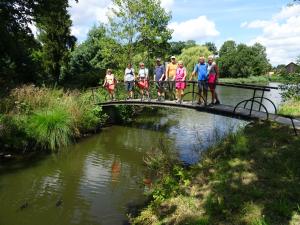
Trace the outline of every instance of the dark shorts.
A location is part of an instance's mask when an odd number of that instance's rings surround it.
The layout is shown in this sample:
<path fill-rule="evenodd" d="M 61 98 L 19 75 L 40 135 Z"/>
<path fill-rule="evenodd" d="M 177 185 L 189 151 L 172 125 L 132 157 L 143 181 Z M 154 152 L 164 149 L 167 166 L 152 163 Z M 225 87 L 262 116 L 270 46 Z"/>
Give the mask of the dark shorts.
<path fill-rule="evenodd" d="M 164 82 L 162 81 L 157 81 L 156 84 L 157 90 L 160 92 L 164 92 Z"/>
<path fill-rule="evenodd" d="M 168 87 L 169 91 L 173 91 L 175 88 L 175 81 L 171 80 L 169 80 L 168 83 Z"/>
<path fill-rule="evenodd" d="M 125 87 L 126 91 L 132 91 L 134 86 L 134 81 L 125 81 Z"/>
<path fill-rule="evenodd" d="M 207 80 L 199 80 L 198 83 L 198 89 L 200 94 L 202 91 L 203 89 L 203 91 L 207 91 L 208 89 L 208 85 Z"/>

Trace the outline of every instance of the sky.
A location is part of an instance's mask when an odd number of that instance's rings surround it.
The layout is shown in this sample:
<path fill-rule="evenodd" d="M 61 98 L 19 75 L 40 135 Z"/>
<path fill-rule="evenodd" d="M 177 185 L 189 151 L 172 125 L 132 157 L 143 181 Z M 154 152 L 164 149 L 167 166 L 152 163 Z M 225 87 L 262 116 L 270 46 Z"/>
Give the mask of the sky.
<path fill-rule="evenodd" d="M 172 18 L 169 25 L 169 29 L 173 29 L 172 40 L 177 41 L 195 40 L 197 43 L 202 44 L 209 41 L 214 42 L 218 48 L 227 40 L 233 40 L 237 43 L 244 43 L 250 45 L 258 42 L 265 46 L 267 50 L 267 55 L 272 65 L 285 64 L 296 60 L 300 53 L 300 4 L 291 6 L 287 6 L 292 0 L 202 0 L 195 1 L 189 0 L 161 0 L 161 4 L 167 11 L 171 12 Z M 90 28 L 94 25 L 108 22 L 107 15 L 112 5 L 111 0 L 79 0 L 79 4 L 72 0 L 69 10 L 73 23 L 72 30 L 72 34 L 76 36 L 79 42 L 84 41 Z"/>

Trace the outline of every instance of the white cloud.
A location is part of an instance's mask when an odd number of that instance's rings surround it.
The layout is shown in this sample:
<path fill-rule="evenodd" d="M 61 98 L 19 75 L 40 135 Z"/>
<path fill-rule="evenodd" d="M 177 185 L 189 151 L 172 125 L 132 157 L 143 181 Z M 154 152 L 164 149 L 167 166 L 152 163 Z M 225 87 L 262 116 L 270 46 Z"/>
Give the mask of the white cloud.
<path fill-rule="evenodd" d="M 296 4 L 297 5 L 283 7 L 279 13 L 273 16 L 273 19 L 277 20 L 291 18 L 289 17 L 295 16 L 300 14 L 300 5 Z"/>
<path fill-rule="evenodd" d="M 174 4 L 174 0 L 161 0 L 161 6 L 167 10 L 168 11 L 170 11 L 172 8 Z"/>
<path fill-rule="evenodd" d="M 185 21 L 178 23 L 179 22 L 174 22 L 168 25 L 169 28 L 174 30 L 173 35 L 172 33 L 173 39 L 174 40 L 179 40 L 183 41 L 190 40 L 200 40 L 204 38 L 210 37 L 214 37 L 219 35 L 219 30 L 218 32 L 216 28 L 214 22 L 209 20 L 206 16 L 201 16 L 197 18 Z"/>
<path fill-rule="evenodd" d="M 296 57 L 300 55 L 300 5 L 295 5 L 288 7 L 283 7 L 279 13 L 273 15 L 272 19 L 268 20 L 256 20 L 249 23 L 247 22 L 241 24 L 241 27 L 252 28 L 257 28 L 262 29 L 262 34 L 261 34 L 249 42 L 252 44 L 258 42 L 266 46 L 268 56 L 270 61 L 273 65 L 282 64 L 286 64 L 290 62 L 295 60 Z"/>
<path fill-rule="evenodd" d="M 271 23 L 270 21 L 262 20 L 254 20 L 254 21 L 247 23 L 249 22 L 245 22 L 241 24 L 241 27 L 243 28 L 247 27 L 245 28 L 263 28 Z"/>
<path fill-rule="evenodd" d="M 103 23 L 107 23 L 108 19 L 107 14 L 111 6 L 111 1 L 109 0 L 83 0 L 76 3 L 75 1 L 71 1 L 71 4 L 69 10 L 73 24 L 72 30 L 72 34 L 79 38 L 79 40 L 81 40 L 85 38 L 89 30 L 94 24 L 98 24 L 99 22 Z"/>

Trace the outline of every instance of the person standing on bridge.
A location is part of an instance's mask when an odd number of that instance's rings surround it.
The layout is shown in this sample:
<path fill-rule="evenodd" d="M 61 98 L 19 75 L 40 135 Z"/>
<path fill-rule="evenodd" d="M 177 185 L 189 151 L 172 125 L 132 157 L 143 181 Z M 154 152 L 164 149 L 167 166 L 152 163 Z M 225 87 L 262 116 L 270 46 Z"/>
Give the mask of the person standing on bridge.
<path fill-rule="evenodd" d="M 144 93 L 145 91 L 148 99 L 149 100 L 150 100 L 149 91 L 149 78 L 148 74 L 149 74 L 147 67 L 146 69 L 145 66 L 143 62 L 142 62 L 139 64 L 140 68 L 138 74 L 138 85 L 140 89 L 141 98 L 142 102 L 144 98 Z"/>
<path fill-rule="evenodd" d="M 111 69 L 107 69 L 106 75 L 104 80 L 103 87 L 105 87 L 107 90 L 109 94 L 110 99 L 114 101 L 115 101 L 115 94 L 114 92 L 115 86 L 117 82 L 116 78 L 115 77 L 113 73 L 112 75 L 112 71 Z"/>
<path fill-rule="evenodd" d="M 198 88 L 199 98 L 197 104 L 201 105 L 202 104 L 202 100 L 204 100 L 204 104 L 206 105 L 207 101 L 207 90 L 208 92 L 207 77 L 208 73 L 207 72 L 208 65 L 205 61 L 205 57 L 203 56 L 202 55 L 199 59 L 199 63 L 195 66 L 193 71 L 192 74 L 192 78 L 191 76 L 190 81 L 196 74 L 197 72 L 198 78 Z"/>
<path fill-rule="evenodd" d="M 186 89 L 186 82 L 185 80 L 187 75 L 186 68 L 183 66 L 183 62 L 181 61 L 178 62 L 178 67 L 176 71 L 176 75 L 174 81 L 175 79 L 176 85 L 176 95 L 177 101 L 175 102 L 182 103 L 182 99 L 184 92 L 185 87 Z"/>
<path fill-rule="evenodd" d="M 178 65 L 176 61 L 176 57 L 175 56 L 171 56 L 171 62 L 167 65 L 166 72 L 166 80 L 168 81 L 169 91 L 169 92 L 173 92 L 175 88 L 175 82 L 173 80 L 175 79 L 176 73 L 176 72 Z"/>
<path fill-rule="evenodd" d="M 156 66 L 154 72 L 154 81 L 155 79 L 157 89 L 158 97 L 157 101 L 161 101 L 165 99 L 164 81 L 165 79 L 165 67 L 161 64 L 161 60 L 162 59 L 158 58 L 156 60 Z"/>
<path fill-rule="evenodd" d="M 218 70 L 217 65 L 213 60 L 213 56 L 209 56 L 208 59 L 207 73 L 208 75 L 208 85 L 211 92 L 211 95 L 212 97 L 210 105 L 219 104 L 220 104 L 220 102 L 217 94 L 215 90 L 216 89 L 216 85 L 218 80 Z"/>
<path fill-rule="evenodd" d="M 125 70 L 125 73 L 124 78 L 125 88 L 127 92 L 127 100 L 132 99 L 133 99 L 133 90 L 135 79 L 135 75 L 133 67 L 132 69 L 132 65 L 130 62 Z"/>

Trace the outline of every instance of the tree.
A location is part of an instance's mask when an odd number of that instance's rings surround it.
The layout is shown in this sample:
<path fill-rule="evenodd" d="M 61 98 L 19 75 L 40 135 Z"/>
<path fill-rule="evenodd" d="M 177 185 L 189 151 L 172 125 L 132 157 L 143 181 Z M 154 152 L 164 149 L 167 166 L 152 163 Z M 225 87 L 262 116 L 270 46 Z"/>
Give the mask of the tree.
<path fill-rule="evenodd" d="M 243 77 L 256 76 L 263 75 L 271 69 L 271 66 L 267 58 L 266 51 L 265 47 L 258 43 L 257 43 L 252 46 L 248 46 L 244 44 L 240 44 L 236 46 L 235 41 L 226 41 L 220 49 L 219 57 L 218 62 L 219 67 L 221 76 L 228 77 Z"/>
<path fill-rule="evenodd" d="M 225 42 L 224 42 L 219 51 L 219 56 L 218 63 L 221 77 L 222 76 L 229 77 L 233 76 L 232 66 L 234 65 L 235 61 L 235 57 L 237 53 L 236 44 L 234 41 L 230 40 Z"/>
<path fill-rule="evenodd" d="M 212 42 L 207 42 L 204 44 L 209 50 L 210 51 L 214 54 L 212 55 L 218 55 L 218 51 L 216 45 Z"/>
<path fill-rule="evenodd" d="M 207 58 L 210 54 L 211 56 L 212 52 L 210 52 L 206 46 L 202 46 L 198 45 L 193 47 L 183 49 L 182 53 L 178 56 L 178 60 L 182 60 L 189 74 L 193 71 L 195 65 L 198 63 L 199 59 L 200 56 L 204 56 Z"/>
<path fill-rule="evenodd" d="M 219 56 L 222 57 L 223 55 L 235 53 L 236 49 L 236 43 L 232 40 L 227 40 L 229 41 L 225 41 L 221 47 L 219 52 Z"/>
<path fill-rule="evenodd" d="M 70 66 L 68 73 L 64 80 L 67 85 L 86 86 L 94 85 L 94 87 L 98 83 L 100 78 L 105 75 L 105 70 L 108 68 L 113 68 L 114 70 L 120 68 L 122 64 L 125 59 L 121 58 L 122 54 L 122 46 L 113 39 L 108 35 L 107 30 L 102 24 L 97 27 L 95 26 L 89 31 L 87 39 L 83 43 L 76 47 L 74 51 L 71 53 Z"/>
<path fill-rule="evenodd" d="M 112 10 L 113 14 L 109 19 L 111 28 L 112 36 L 116 38 L 116 41 L 124 46 L 124 53 L 129 61 L 132 61 L 134 55 L 138 53 L 146 51 L 148 56 L 147 58 L 152 60 L 156 56 L 164 56 L 166 48 L 169 48 L 168 40 L 171 40 L 171 32 L 167 27 L 171 17 L 170 13 L 167 13 L 161 6 L 159 0 L 112 0 L 114 6 Z"/>
<path fill-rule="evenodd" d="M 193 40 L 187 40 L 185 43 L 185 48 L 188 48 L 193 47 L 197 45 L 195 41 Z"/>
<path fill-rule="evenodd" d="M 67 8 L 69 7 L 68 0 L 58 0 L 54 2 L 45 0 L 39 0 L 41 1 L 37 8 L 35 12 L 35 19 L 39 32 L 38 39 L 42 46 L 42 48 L 38 55 L 41 57 L 43 67 L 49 78 L 51 80 L 57 83 L 59 83 L 63 70 L 68 67 L 68 63 L 71 51 L 75 45 L 76 39 L 71 33 L 70 29 L 72 22 L 68 13 Z"/>
<path fill-rule="evenodd" d="M 183 49 L 186 48 L 192 47 L 196 46 L 196 44 L 194 40 L 189 40 L 185 42 L 181 41 L 175 42 L 170 42 L 170 51 L 168 55 L 170 56 L 175 55 L 179 55 L 181 54 Z"/>
<path fill-rule="evenodd" d="M 181 41 L 177 41 L 179 42 L 170 42 L 170 50 L 169 54 L 170 56 L 175 55 L 180 55 L 182 51 L 183 48 L 185 48 L 185 42 Z"/>
<path fill-rule="evenodd" d="M 36 70 L 37 66 L 34 62 L 31 56 L 33 50 L 38 48 L 39 46 L 30 30 L 29 25 L 32 21 L 33 10 L 35 6 L 40 1 L 26 0 L 2 0 L 0 4 L 0 30 L 1 34 L 0 37 L 0 87 L 5 87 L 13 85 L 20 82 L 30 82 L 36 79 L 37 72 Z"/>

